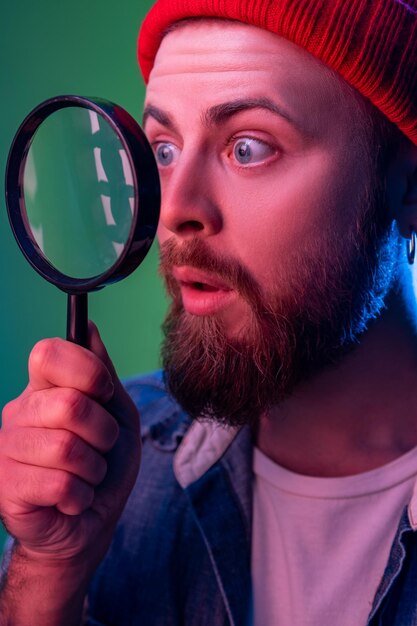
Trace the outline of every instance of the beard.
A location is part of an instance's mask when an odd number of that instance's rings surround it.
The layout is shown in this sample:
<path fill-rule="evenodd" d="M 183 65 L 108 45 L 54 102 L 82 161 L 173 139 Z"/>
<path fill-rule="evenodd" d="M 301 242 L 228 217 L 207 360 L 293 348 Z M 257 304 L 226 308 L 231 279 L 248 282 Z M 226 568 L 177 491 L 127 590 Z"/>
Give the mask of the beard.
<path fill-rule="evenodd" d="M 260 416 L 292 394 L 299 383 L 308 379 L 328 365 L 335 364 L 355 345 L 371 321 L 379 316 L 384 306 L 384 300 L 394 281 L 399 257 L 399 237 L 391 223 L 381 217 L 381 195 L 375 191 L 370 201 L 362 203 L 362 211 L 356 225 L 338 238 L 329 226 L 320 241 L 296 250 L 283 263 L 283 270 L 271 292 L 265 293 L 237 259 L 213 253 L 205 239 L 198 236 L 179 245 L 172 239 L 162 244 L 160 269 L 173 302 L 163 326 L 165 338 L 161 349 L 167 389 L 193 419 L 210 419 L 231 426 L 245 425 L 256 426 Z M 171 272 L 174 265 L 186 265 L 214 273 L 243 298 L 249 306 L 249 318 L 237 336 L 229 337 L 217 316 L 196 317 L 187 313 L 182 304 L 180 289 Z"/>

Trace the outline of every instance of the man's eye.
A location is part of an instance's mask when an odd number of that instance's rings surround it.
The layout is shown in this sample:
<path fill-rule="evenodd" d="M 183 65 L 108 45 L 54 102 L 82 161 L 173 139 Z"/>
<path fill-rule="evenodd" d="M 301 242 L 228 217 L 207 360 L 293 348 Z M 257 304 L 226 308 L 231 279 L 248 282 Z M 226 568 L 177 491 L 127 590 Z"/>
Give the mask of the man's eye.
<path fill-rule="evenodd" d="M 170 165 L 174 162 L 178 155 L 179 150 L 174 144 L 168 143 L 158 143 L 155 148 L 155 156 L 158 164 L 165 167 Z"/>
<path fill-rule="evenodd" d="M 252 138 L 240 138 L 233 144 L 233 155 L 235 160 L 241 165 L 248 165 L 257 164 L 268 159 L 274 155 L 276 151 L 273 147 L 262 141 Z"/>

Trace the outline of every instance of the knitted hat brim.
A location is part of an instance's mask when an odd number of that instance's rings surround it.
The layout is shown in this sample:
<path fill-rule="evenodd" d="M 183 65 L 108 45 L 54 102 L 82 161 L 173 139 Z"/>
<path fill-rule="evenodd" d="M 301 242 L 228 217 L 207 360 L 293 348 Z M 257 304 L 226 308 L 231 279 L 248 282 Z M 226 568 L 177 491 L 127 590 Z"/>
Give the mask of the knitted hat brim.
<path fill-rule="evenodd" d="M 138 41 L 138 58 L 143 77 L 147 84 L 163 36 L 169 26 L 181 20 L 194 17 L 214 17 L 238 21 L 259 27 L 282 36 L 305 49 L 339 74 L 367 98 L 417 146 L 417 0 L 169 0 L 158 0 L 152 8 L 143 22 Z"/>

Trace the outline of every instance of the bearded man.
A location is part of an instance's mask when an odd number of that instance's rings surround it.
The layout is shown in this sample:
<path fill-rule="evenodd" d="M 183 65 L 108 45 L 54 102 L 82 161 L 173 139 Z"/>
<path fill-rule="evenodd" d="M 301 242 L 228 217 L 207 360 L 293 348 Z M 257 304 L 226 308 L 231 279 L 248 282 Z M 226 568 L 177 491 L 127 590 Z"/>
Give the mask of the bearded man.
<path fill-rule="evenodd" d="M 417 341 L 410 264 L 414 262 L 417 225 L 417 5 L 411 0 L 158 0 L 143 24 L 139 41 L 139 61 L 147 87 L 144 124 L 159 167 L 163 195 L 160 227 L 161 271 L 173 301 L 165 323 L 164 374 L 120 383 L 95 328 L 91 326 L 90 351 L 58 339 L 40 341 L 30 356 L 28 389 L 5 408 L 0 450 L 0 512 L 13 539 L 4 569 L 0 624 L 11 626 L 148 625 L 225 626 L 409 626 L 417 624 L 417 494 Z M 137 479 L 140 452 L 137 408 L 142 418 L 142 469 Z"/>

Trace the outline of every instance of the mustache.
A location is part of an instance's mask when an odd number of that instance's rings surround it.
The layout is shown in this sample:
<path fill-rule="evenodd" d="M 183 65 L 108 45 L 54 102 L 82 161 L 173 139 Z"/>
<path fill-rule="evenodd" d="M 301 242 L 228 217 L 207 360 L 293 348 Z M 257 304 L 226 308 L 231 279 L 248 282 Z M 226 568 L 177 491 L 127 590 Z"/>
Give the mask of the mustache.
<path fill-rule="evenodd" d="M 230 287 L 239 293 L 256 311 L 263 308 L 261 291 L 256 281 L 245 267 L 235 258 L 213 252 L 205 240 L 197 238 L 187 240 L 179 244 L 172 238 L 160 245 L 160 258 L 159 271 L 165 282 L 169 293 L 176 300 L 179 296 L 179 285 L 172 275 L 173 266 L 188 266 L 208 272 L 213 273 Z"/>

